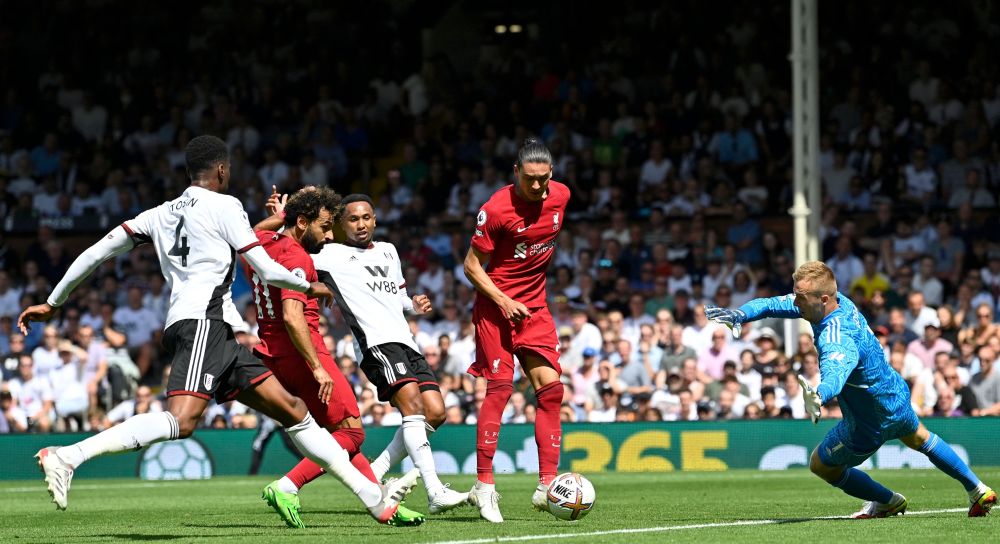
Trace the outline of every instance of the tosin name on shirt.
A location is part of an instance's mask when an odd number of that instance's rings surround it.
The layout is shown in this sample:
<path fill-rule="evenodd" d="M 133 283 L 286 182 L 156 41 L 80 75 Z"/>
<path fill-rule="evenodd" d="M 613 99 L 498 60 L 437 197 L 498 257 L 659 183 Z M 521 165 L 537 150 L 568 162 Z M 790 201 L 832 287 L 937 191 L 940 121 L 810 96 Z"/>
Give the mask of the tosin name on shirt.
<path fill-rule="evenodd" d="M 170 207 L 170 211 L 177 211 L 183 209 L 187 207 L 193 207 L 197 201 L 196 197 L 188 200 L 181 200 L 173 203 Z"/>

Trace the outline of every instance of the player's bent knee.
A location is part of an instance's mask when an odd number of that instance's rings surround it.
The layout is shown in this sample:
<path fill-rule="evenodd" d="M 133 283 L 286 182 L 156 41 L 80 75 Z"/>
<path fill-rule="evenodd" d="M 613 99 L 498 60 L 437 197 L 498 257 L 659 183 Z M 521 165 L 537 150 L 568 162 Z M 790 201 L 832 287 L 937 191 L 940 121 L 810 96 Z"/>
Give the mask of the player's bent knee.
<path fill-rule="evenodd" d="M 425 421 L 431 426 L 436 429 L 440 427 L 445 422 L 445 413 L 443 407 L 425 407 Z"/>
<path fill-rule="evenodd" d="M 925 444 L 930 437 L 929 431 L 921 425 L 918 430 L 911 434 L 900 438 L 900 441 L 910 448 L 916 450 L 920 450 Z"/>
<path fill-rule="evenodd" d="M 178 424 L 178 438 L 182 439 L 190 437 L 194 432 L 198 425 L 200 417 L 176 417 Z"/>
<path fill-rule="evenodd" d="M 494 396 L 500 401 L 505 404 L 511 396 L 513 391 L 513 385 L 511 381 L 499 380 L 489 380 L 487 384 L 487 395 Z"/>
<path fill-rule="evenodd" d="M 443 398 L 439 390 L 433 390 L 422 392 L 423 409 L 426 423 L 436 429 L 440 427 L 444 422 L 446 417 Z"/>
<path fill-rule="evenodd" d="M 295 416 L 297 422 L 305 418 L 308 412 L 308 408 L 303 400 L 297 396 L 289 395 L 288 404 L 288 410 L 291 415 Z"/>
<path fill-rule="evenodd" d="M 817 450 L 813 452 L 813 453 L 810 459 L 810 470 L 812 473 L 828 482 L 836 481 L 840 475 L 840 467 L 832 467 L 825 464 L 821 460 Z"/>
<path fill-rule="evenodd" d="M 396 406 L 403 416 L 418 415 L 424 415 L 424 404 L 420 394 L 416 387 L 405 386 L 397 393 L 394 399 Z"/>

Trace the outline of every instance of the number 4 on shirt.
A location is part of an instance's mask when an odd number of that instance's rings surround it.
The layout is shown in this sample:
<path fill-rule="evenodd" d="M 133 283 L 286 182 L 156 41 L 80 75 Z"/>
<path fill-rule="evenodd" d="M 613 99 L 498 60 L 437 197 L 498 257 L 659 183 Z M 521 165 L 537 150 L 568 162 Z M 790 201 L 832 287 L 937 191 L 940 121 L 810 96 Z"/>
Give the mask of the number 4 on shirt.
<path fill-rule="evenodd" d="M 190 252 L 190 249 L 187 243 L 187 237 L 183 232 L 185 218 L 182 215 L 175 231 L 175 243 L 168 253 L 169 256 L 177 256 L 181 257 L 181 266 L 186 267 L 187 265 L 187 257 Z"/>

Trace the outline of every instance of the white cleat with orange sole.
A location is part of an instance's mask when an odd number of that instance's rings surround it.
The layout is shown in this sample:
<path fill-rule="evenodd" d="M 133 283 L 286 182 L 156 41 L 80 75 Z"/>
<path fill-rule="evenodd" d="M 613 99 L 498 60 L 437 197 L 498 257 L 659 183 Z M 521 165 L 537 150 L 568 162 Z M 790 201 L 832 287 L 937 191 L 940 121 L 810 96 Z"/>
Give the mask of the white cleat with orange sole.
<path fill-rule="evenodd" d="M 35 456 L 41 469 L 45 475 L 48 491 L 58 509 L 66 511 L 68 504 L 68 493 L 74 472 L 73 468 L 57 455 L 58 447 L 46 447 L 38 451 Z"/>

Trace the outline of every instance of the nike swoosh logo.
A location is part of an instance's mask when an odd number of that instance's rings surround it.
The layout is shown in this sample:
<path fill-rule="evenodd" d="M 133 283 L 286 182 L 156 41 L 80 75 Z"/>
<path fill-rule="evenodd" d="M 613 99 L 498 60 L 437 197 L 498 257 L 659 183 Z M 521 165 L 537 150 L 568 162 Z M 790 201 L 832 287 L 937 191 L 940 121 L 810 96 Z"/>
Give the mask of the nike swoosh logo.
<path fill-rule="evenodd" d="M 518 233 L 525 231 L 528 227 L 524 226 L 526 227 L 520 227 L 516 229 Z"/>
<path fill-rule="evenodd" d="M 497 443 L 497 441 L 495 440 L 485 440 L 484 443 L 488 445 Z"/>

